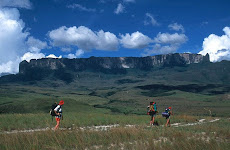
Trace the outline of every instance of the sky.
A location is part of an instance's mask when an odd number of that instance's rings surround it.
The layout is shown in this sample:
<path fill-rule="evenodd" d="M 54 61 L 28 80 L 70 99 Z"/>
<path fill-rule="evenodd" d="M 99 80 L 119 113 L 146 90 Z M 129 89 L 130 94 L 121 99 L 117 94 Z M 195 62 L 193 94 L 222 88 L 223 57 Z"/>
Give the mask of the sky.
<path fill-rule="evenodd" d="M 205 55 L 209 52 L 211 62 L 218 62 L 224 60 L 230 60 L 230 13 L 229 8 L 230 4 L 230 0 L 0 0 L 0 73 L 18 73 L 19 69 L 19 63 L 24 60 L 29 62 L 30 59 L 49 58 L 88 58 L 92 56 L 99 57 L 142 57 L 173 53 L 197 53 Z"/>

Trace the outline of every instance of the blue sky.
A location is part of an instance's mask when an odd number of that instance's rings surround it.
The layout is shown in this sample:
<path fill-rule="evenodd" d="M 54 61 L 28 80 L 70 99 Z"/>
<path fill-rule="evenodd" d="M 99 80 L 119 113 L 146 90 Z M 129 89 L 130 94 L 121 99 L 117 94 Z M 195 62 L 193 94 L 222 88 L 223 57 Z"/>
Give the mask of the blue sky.
<path fill-rule="evenodd" d="M 48 57 L 87 58 L 92 56 L 101 57 L 140 57 L 171 53 L 182 53 L 187 52 L 204 54 L 209 53 L 211 61 L 230 60 L 230 15 L 229 11 L 230 1 L 226 0 L 0 0 L 0 73 L 7 72 L 14 73 L 18 73 L 18 64 L 23 60 L 27 60 Z"/>

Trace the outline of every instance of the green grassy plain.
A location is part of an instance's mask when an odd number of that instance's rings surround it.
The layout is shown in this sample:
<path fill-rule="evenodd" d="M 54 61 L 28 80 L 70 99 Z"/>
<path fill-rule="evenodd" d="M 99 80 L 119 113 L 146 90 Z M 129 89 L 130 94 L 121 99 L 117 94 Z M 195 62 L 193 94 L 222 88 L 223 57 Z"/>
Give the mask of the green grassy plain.
<path fill-rule="evenodd" d="M 145 149 L 143 150 L 158 149 L 162 150 L 170 148 L 174 150 L 181 149 L 196 149 L 194 150 L 207 149 L 214 150 L 218 149 L 225 150 L 229 149 L 230 143 L 229 145 L 230 131 L 229 120 L 223 119 L 221 121 L 217 122 L 193 126 L 181 127 L 176 128 L 174 127 L 169 128 L 161 127 L 154 127 L 150 128 L 143 125 L 132 127 L 122 127 L 113 128 L 109 130 L 105 131 L 100 131 L 88 130 L 82 131 L 77 128 L 70 130 L 62 130 L 55 132 L 51 130 L 45 131 L 28 133 L 6 134 L 1 134 L 0 139 L 0 145 L 1 149 L 6 150 L 11 149 L 9 150 L 23 149 L 27 150 L 32 149 L 36 150 L 39 149 L 81 149 L 79 150 L 88 149 L 92 150 L 97 149 L 131 149 Z"/>
<path fill-rule="evenodd" d="M 221 62 L 224 64 L 204 64 L 202 65 L 194 64 L 187 67 L 160 68 L 149 70 L 129 70 L 124 74 L 113 74 L 89 71 L 79 72 L 72 75 L 75 76 L 74 81 L 66 83 L 65 81 L 49 77 L 41 80 L 9 82 L 0 82 L 0 149 L 148 149 L 228 149 L 230 141 L 229 111 L 230 103 L 230 91 L 229 62 Z M 150 118 L 146 113 L 146 108 L 150 101 L 156 101 L 159 113 L 155 119 L 160 125 L 164 125 L 166 120 L 160 116 L 166 107 L 171 106 L 174 116 L 172 116 L 171 123 L 193 123 L 203 118 L 208 119 L 215 117 L 222 118 L 217 122 L 185 127 L 177 127 L 165 128 L 161 126 L 148 128 Z M 39 132 L 10 134 L 4 134 L 5 131 L 36 129 L 54 127 L 56 122 L 52 120 L 49 111 L 52 104 L 61 100 L 62 98 L 65 102 L 63 109 L 64 120 L 60 122 L 62 128 L 71 128 L 71 131 L 65 130 L 55 132 L 51 130 Z M 120 127 L 105 131 L 82 131 L 78 129 L 82 127 L 100 125 L 113 125 L 118 123 Z M 125 125 L 135 125 L 135 127 L 126 128 Z"/>

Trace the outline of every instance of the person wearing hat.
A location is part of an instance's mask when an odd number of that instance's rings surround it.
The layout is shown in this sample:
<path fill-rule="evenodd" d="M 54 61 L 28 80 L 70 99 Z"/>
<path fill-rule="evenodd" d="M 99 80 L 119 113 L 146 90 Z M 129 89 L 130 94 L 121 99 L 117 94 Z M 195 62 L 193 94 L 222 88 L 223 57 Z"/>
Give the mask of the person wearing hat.
<path fill-rule="evenodd" d="M 63 120 L 62 111 L 62 107 L 64 103 L 64 102 L 62 99 L 57 106 L 54 110 L 54 111 L 56 115 L 55 117 L 56 119 L 57 124 L 56 125 L 54 129 L 55 130 L 57 130 L 59 128 L 61 117 Z"/>
<path fill-rule="evenodd" d="M 167 108 L 166 109 L 167 114 L 168 112 L 168 116 L 166 116 L 167 121 L 166 122 L 165 127 L 169 126 L 170 127 L 171 126 L 170 121 L 170 115 L 172 115 L 172 110 L 171 109 L 173 108 L 169 107 Z"/>

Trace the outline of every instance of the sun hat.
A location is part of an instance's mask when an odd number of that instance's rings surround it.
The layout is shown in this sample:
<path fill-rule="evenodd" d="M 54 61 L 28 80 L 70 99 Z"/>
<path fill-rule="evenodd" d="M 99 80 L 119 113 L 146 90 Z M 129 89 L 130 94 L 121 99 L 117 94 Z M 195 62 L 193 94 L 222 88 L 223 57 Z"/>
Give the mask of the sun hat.
<path fill-rule="evenodd" d="M 64 100 L 61 100 L 59 103 L 59 105 L 63 105 L 64 104 Z"/>

